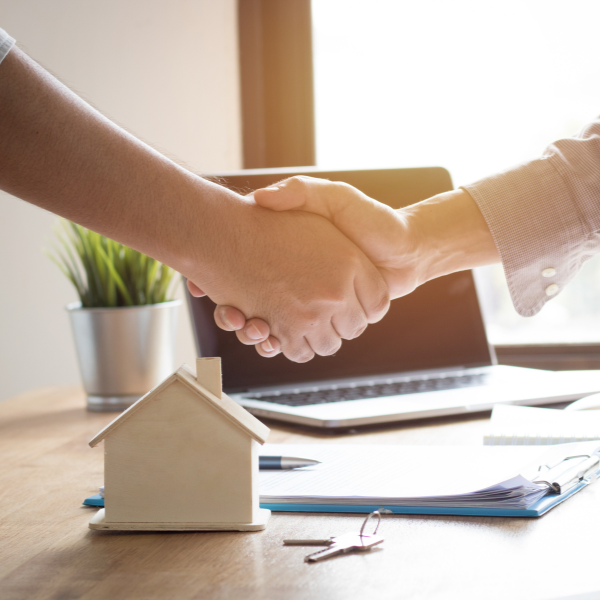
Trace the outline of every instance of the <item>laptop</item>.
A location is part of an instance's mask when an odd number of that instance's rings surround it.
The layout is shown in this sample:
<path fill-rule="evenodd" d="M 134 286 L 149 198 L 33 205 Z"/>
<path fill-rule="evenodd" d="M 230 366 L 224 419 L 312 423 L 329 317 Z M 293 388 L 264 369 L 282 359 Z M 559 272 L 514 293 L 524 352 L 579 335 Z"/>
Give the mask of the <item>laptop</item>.
<path fill-rule="evenodd" d="M 343 342 L 341 349 L 332 357 L 317 356 L 307 363 L 297 364 L 280 355 L 269 359 L 260 357 L 253 347 L 241 345 L 234 333 L 221 331 L 213 322 L 214 303 L 209 298 L 188 298 L 199 356 L 221 356 L 224 392 L 256 416 L 316 427 L 332 429 L 490 410 L 495 403 L 538 405 L 573 400 L 600 390 L 598 378 L 561 377 L 561 373 L 497 365 L 494 350 L 488 343 L 473 276 L 469 270 L 432 280 L 406 296 L 392 301 L 388 314 L 378 323 L 370 325 L 359 338 Z M 348 183 L 396 209 L 452 189 L 450 174 L 444 168 L 430 168 L 324 171 L 314 168 L 249 170 L 215 175 L 208 178 L 239 192 L 246 193 L 293 175 L 304 174 Z"/>

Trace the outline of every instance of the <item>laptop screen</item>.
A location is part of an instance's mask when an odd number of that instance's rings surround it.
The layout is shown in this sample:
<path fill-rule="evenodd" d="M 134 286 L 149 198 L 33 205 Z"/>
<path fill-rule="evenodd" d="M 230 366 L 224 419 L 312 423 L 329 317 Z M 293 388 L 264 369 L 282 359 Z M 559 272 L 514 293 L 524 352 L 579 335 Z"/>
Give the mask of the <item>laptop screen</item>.
<path fill-rule="evenodd" d="M 428 369 L 481 366 L 493 364 L 471 272 L 467 271 L 449 275 L 429 282 L 408 295 L 392 301 L 388 314 L 378 324 L 373 324 L 357 339 L 343 342 L 341 349 L 334 356 L 324 357 L 317 356 L 307 363 L 299 364 L 291 362 L 282 355 L 268 359 L 260 357 L 253 347 L 241 345 L 234 333 L 221 331 L 213 322 L 214 303 L 207 298 L 189 298 L 199 355 L 222 357 L 223 387 L 226 392 L 235 393 L 258 387 L 353 377 L 359 377 Z M 450 177 L 443 168 L 425 169 L 398 169 L 326 172 L 306 169 L 290 172 L 278 169 L 255 171 L 219 176 L 217 181 L 239 191 L 247 191 L 268 185 L 292 174 L 302 173 L 350 183 L 367 194 L 396 208 L 410 204 L 452 188 Z"/>

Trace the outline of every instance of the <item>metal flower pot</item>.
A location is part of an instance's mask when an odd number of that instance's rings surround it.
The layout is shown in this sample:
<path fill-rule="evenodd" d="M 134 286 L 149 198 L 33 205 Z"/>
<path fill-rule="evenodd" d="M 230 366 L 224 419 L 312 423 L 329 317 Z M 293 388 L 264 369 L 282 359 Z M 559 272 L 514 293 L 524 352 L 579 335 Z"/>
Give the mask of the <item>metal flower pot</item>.
<path fill-rule="evenodd" d="M 93 411 L 113 411 L 124 410 L 173 372 L 174 351 L 178 311 L 181 300 L 150 305 L 112 308 L 82 308 L 79 302 L 67 305 L 71 321 L 81 374 L 87 397 L 87 409 Z"/>

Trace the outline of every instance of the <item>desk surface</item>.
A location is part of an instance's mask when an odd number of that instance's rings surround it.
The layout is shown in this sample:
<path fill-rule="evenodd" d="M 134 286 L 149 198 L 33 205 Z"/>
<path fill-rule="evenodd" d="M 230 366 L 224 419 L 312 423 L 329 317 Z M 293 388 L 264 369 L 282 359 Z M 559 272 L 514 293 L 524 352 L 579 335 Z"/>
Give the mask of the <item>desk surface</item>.
<path fill-rule="evenodd" d="M 87 413 L 84 409 L 84 395 L 78 387 L 41 389 L 0 404 L 0 596 L 3 600 L 48 598 L 55 599 L 217 599 L 221 600 L 288 599 L 437 599 L 554 598 L 599 590 L 597 541 L 600 536 L 600 485 L 592 486 L 539 520 L 492 518 L 398 516 L 383 518 L 384 549 L 364 555 L 349 555 L 313 565 L 302 562 L 307 548 L 282 547 L 282 539 L 321 537 L 357 529 L 364 515 L 274 513 L 266 531 L 255 533 L 122 533 L 89 531 L 88 522 L 94 510 L 80 506 L 83 498 L 96 492 L 103 479 L 103 449 L 90 449 L 86 442 L 116 415 Z M 488 415 L 483 418 L 449 418 L 335 436 L 273 425 L 269 441 L 313 443 L 333 440 L 337 443 L 418 444 L 480 444 Z"/>

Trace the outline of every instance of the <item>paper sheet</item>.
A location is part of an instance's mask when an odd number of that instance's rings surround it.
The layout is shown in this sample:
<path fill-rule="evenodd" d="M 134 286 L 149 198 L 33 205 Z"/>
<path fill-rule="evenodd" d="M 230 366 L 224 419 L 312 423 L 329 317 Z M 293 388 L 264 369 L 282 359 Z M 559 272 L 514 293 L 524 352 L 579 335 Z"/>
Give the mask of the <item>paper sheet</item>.
<path fill-rule="evenodd" d="M 588 440 L 600 440 L 600 411 L 566 411 L 562 410 L 499 404 L 494 407 L 490 422 L 490 431 L 484 437 L 484 445 L 548 445 Z"/>
<path fill-rule="evenodd" d="M 528 506 L 547 491 L 518 475 L 532 476 L 539 465 L 548 461 L 548 448 L 531 447 L 407 446 L 385 446 L 312 444 L 302 445 L 267 445 L 261 449 L 261 454 L 296 456 L 319 460 L 323 463 L 314 467 L 287 471 L 264 471 L 260 473 L 260 493 L 262 502 L 359 503 L 369 499 L 396 504 L 406 504 L 407 499 L 420 498 L 419 504 L 436 504 L 477 506 L 483 503 L 519 502 Z M 574 444 L 575 451 L 582 452 L 579 444 Z M 559 447 L 555 447 L 554 453 L 550 458 L 554 460 Z M 593 449 L 599 444 L 591 442 Z"/>

